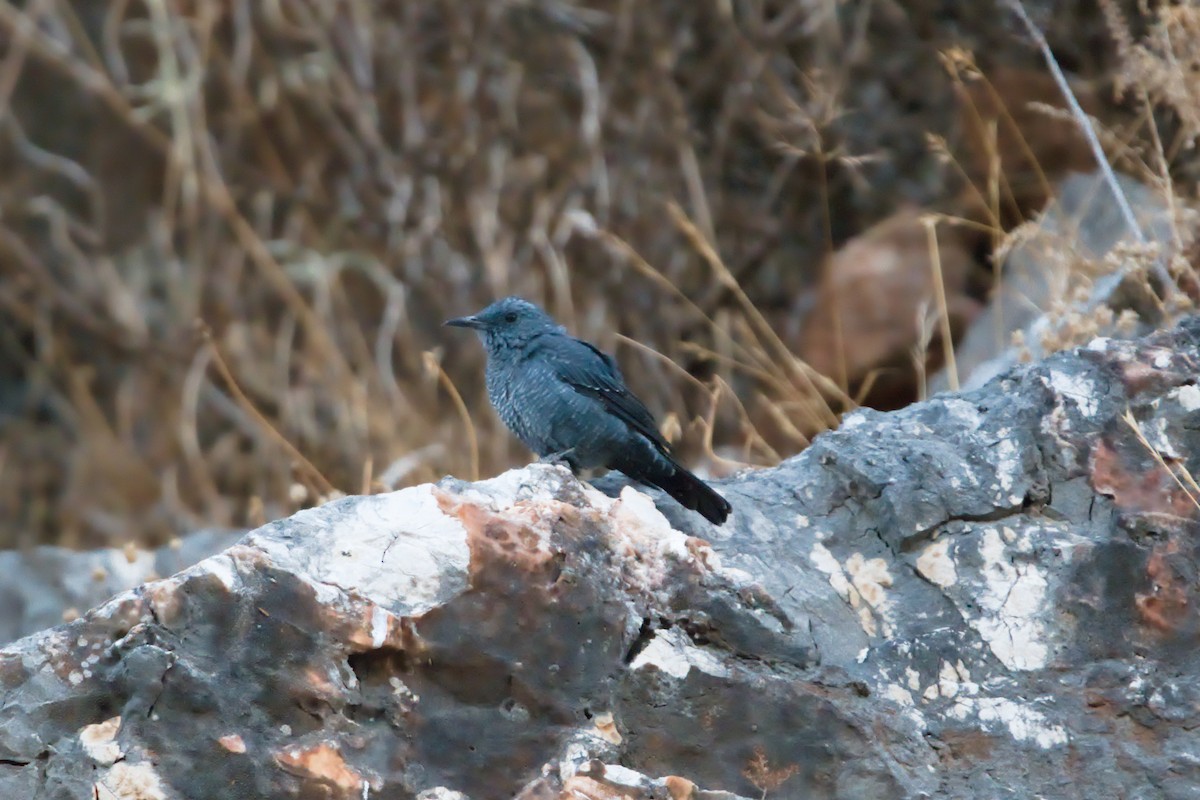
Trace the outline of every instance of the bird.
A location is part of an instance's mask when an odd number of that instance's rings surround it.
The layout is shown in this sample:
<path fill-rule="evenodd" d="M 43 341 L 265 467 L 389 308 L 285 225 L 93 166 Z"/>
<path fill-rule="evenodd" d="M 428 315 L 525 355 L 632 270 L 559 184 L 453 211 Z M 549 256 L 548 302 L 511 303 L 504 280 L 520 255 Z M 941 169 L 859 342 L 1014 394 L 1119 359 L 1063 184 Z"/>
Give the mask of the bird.
<path fill-rule="evenodd" d="M 497 301 L 473 315 L 447 320 L 444 325 L 476 330 L 487 352 L 486 383 L 489 400 L 506 427 L 544 462 L 566 463 L 574 473 L 595 468 L 616 469 L 638 482 L 660 488 L 686 508 L 697 511 L 716 526 L 724 523 L 733 509 L 727 500 L 672 458 L 669 445 L 658 429 L 652 414 L 627 386 L 614 358 L 589 343 L 572 336 L 538 305 L 514 295 Z"/>

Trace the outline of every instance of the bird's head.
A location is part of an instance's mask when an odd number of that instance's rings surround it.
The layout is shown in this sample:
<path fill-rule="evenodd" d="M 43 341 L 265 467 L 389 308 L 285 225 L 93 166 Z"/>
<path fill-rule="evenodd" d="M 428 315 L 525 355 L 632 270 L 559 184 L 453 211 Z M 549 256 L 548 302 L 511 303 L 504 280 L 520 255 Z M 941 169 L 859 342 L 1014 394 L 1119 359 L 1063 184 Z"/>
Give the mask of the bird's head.
<path fill-rule="evenodd" d="M 490 350 L 500 347 L 518 347 L 539 335 L 549 332 L 561 332 L 562 328 L 545 312 L 536 305 L 518 297 L 508 297 L 493 303 L 474 315 L 448 320 L 444 324 L 450 326 L 475 329 Z"/>

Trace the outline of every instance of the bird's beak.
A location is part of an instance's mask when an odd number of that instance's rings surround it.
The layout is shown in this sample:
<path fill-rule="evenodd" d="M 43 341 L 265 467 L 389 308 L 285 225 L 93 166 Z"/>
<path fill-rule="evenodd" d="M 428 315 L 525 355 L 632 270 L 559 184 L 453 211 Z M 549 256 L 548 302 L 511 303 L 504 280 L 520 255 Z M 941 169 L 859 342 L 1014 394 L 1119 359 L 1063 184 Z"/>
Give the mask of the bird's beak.
<path fill-rule="evenodd" d="M 451 319 L 444 322 L 444 326 L 461 327 L 466 328 L 481 329 L 485 327 L 484 323 L 475 315 Z"/>

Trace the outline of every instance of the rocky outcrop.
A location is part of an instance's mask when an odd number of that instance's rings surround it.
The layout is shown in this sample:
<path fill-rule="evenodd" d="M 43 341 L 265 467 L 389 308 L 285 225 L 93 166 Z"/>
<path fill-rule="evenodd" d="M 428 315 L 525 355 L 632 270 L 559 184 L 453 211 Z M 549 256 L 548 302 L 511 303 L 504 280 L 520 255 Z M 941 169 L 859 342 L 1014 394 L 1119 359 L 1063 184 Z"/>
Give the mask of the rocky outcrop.
<path fill-rule="evenodd" d="M 43 546 L 24 551 L 0 551 L 0 645 L 76 617 L 84 611 L 103 602 L 117 593 L 177 572 L 232 545 L 243 534 L 227 530 L 201 530 L 154 550 L 149 550 L 130 545 L 124 548 L 111 548 L 80 552 L 57 546 Z"/>
<path fill-rule="evenodd" d="M 165 580 L 123 593 L 74 622 L 19 640 L 0 653 L 0 796 L 28 798 L 560 798 L 1195 797 L 1200 778 L 1198 487 L 1190 476 L 1200 471 L 1200 321 L 1137 342 L 1106 340 L 1015 370 L 974 392 L 943 396 L 895 413 L 858 412 L 796 459 L 720 484 L 736 511 L 720 529 L 628 486 L 605 495 L 556 467 L 537 465 L 474 484 L 450 480 L 385 495 L 347 498 L 263 527 L 229 549 Z"/>

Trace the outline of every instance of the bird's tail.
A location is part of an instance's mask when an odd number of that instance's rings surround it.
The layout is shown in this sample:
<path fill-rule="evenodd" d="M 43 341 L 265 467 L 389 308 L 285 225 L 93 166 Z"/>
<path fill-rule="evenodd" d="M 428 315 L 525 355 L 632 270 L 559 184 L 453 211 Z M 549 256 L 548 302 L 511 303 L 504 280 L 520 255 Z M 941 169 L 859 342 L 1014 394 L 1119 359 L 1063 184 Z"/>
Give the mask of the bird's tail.
<path fill-rule="evenodd" d="M 646 469 L 644 464 L 641 469 L 620 469 L 626 474 L 635 479 L 655 486 L 667 493 L 684 507 L 695 510 L 711 522 L 718 525 L 723 524 L 733 509 L 730 503 L 702 480 L 681 466 L 668 456 L 660 453 L 652 469 Z"/>

